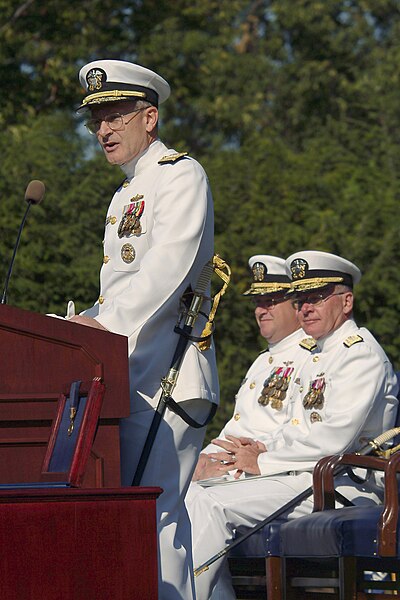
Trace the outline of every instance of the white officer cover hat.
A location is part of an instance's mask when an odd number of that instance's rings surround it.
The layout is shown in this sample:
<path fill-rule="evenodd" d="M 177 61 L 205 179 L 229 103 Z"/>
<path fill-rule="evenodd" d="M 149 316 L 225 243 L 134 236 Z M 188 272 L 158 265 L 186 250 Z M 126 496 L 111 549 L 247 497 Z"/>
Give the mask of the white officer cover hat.
<path fill-rule="evenodd" d="M 104 103 L 125 100 L 140 99 L 145 100 L 156 106 L 166 100 L 170 94 L 170 86 L 163 78 L 156 73 L 140 65 L 120 60 L 99 60 L 88 63 L 79 71 L 79 79 L 82 86 L 86 90 L 87 94 L 78 110 Z"/>
<path fill-rule="evenodd" d="M 278 257 L 267 255 L 254 255 L 249 260 L 249 266 L 252 272 L 253 280 L 250 287 L 243 295 L 260 295 L 273 294 L 277 292 L 287 292 L 290 288 L 290 279 L 287 274 L 285 268 L 285 260 Z"/>
<path fill-rule="evenodd" d="M 294 253 L 286 260 L 286 272 L 292 279 L 291 292 L 301 292 L 325 287 L 334 284 L 341 284 L 352 287 L 360 281 L 361 277 L 361 271 L 355 264 L 341 257 L 322 251 L 307 250 Z"/>

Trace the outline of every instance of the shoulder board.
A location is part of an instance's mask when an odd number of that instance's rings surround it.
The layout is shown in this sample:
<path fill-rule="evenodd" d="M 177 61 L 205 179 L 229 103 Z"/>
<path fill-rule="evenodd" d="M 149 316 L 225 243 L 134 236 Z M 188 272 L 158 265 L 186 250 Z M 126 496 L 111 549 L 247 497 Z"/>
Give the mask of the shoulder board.
<path fill-rule="evenodd" d="M 357 343 L 362 342 L 364 341 L 362 337 L 360 335 L 356 334 L 355 335 L 351 335 L 344 340 L 343 344 L 348 348 Z"/>
<path fill-rule="evenodd" d="M 317 343 L 311 336 L 310 338 L 306 338 L 304 339 L 299 343 L 300 347 L 301 347 L 311 352 L 311 351 L 315 350 L 318 346 L 317 347 Z"/>
<path fill-rule="evenodd" d="M 189 152 L 181 152 L 183 153 L 178 153 L 170 155 L 166 155 L 161 158 L 158 162 L 158 164 L 167 164 L 172 163 L 172 164 L 187 156 Z"/>

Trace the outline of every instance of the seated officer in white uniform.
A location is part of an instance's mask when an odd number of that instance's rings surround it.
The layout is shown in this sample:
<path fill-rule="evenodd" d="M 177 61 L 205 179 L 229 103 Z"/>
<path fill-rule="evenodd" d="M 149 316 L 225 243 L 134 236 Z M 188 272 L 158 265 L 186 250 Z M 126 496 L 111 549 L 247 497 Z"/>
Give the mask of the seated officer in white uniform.
<path fill-rule="evenodd" d="M 367 330 L 358 328 L 352 317 L 353 301 L 352 286 L 360 280 L 361 273 L 354 264 L 337 256 L 322 252 L 306 251 L 294 254 L 287 261 L 287 270 L 292 276 L 293 303 L 304 331 L 315 338 L 308 343 L 309 357 L 296 378 L 294 396 L 289 419 L 279 431 L 272 444 L 266 444 L 266 452 L 257 446 L 238 447 L 229 441 L 215 441 L 226 453 L 214 453 L 209 456 L 233 462 L 239 473 L 244 472 L 245 478 L 206 487 L 192 482 L 186 499 L 192 523 L 194 566 L 199 566 L 226 546 L 236 533 L 255 525 L 289 501 L 312 484 L 312 468 L 322 456 L 355 450 L 365 444 L 365 438 L 375 437 L 393 425 L 397 406 L 397 381 L 390 363 L 381 347 Z M 212 596 L 225 599 L 235 598 L 223 560 L 219 560 L 196 578 L 196 591 L 198 600 L 209 598 L 215 586 L 219 593 Z M 381 486 L 373 478 L 363 485 L 355 484 L 344 474 L 339 489 L 356 504 L 368 502 L 376 503 L 381 500 Z M 294 518 L 312 511 L 311 497 L 291 511 L 286 518 Z"/>
<path fill-rule="evenodd" d="M 100 275 L 100 296 L 92 307 L 72 320 L 88 326 L 103 328 L 128 337 L 130 366 L 131 415 L 121 423 L 121 451 L 122 485 L 130 485 L 161 393 L 160 382 L 168 373 L 179 336 L 174 330 L 182 306 L 181 299 L 184 294 L 188 303 L 204 266 L 213 257 L 213 205 L 208 179 L 201 165 L 187 155 L 167 148 L 158 137 L 158 105 L 169 98 L 171 88 L 164 79 L 154 72 L 139 65 L 117 60 L 98 60 L 85 65 L 78 76 L 87 93 L 79 109 L 88 111 L 87 129 L 96 136 L 108 162 L 121 168 L 126 177 L 116 191 L 106 212 L 104 242 L 104 257 Z M 193 429 L 167 408 L 140 484 L 159 486 L 164 490 L 157 502 L 160 561 L 159 598 L 172 600 L 192 598 L 193 582 L 190 546 L 190 528 L 183 500 L 202 446 L 205 428 Z M 218 384 L 214 348 L 201 352 L 195 342 L 189 340 L 172 397 L 198 422 L 203 423 L 212 405 L 218 402 Z M 205 323 L 199 316 L 192 335 L 200 336 Z"/>
<path fill-rule="evenodd" d="M 273 440 L 276 433 L 287 420 L 292 393 L 293 383 L 300 367 L 308 357 L 308 352 L 299 344 L 305 335 L 300 327 L 294 307 L 286 295 L 290 288 L 290 279 L 286 272 L 284 259 L 267 255 L 255 255 L 248 260 L 252 275 L 252 284 L 243 295 L 253 300 L 255 307 L 255 317 L 261 335 L 268 343 L 268 348 L 260 353 L 247 372 L 235 399 L 234 414 L 224 427 L 218 436 L 218 440 L 228 440 L 239 447 L 244 445 L 255 444 L 263 448 Z M 209 457 L 209 453 L 224 451 L 218 445 L 211 443 L 200 454 L 193 480 L 197 480 L 226 475 L 227 479 L 234 477 L 228 473 L 234 468 L 232 462 L 216 460 Z"/>

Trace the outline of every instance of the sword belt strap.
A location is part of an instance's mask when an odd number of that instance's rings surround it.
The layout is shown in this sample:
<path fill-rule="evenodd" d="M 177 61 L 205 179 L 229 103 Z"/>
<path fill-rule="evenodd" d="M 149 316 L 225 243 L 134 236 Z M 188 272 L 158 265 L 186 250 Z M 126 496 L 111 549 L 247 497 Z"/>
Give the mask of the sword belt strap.
<path fill-rule="evenodd" d="M 214 416 L 216 412 L 218 407 L 216 403 L 211 403 L 210 412 L 206 419 L 202 424 L 193 419 L 178 403 L 174 401 L 172 397 L 166 397 L 164 400 L 167 407 L 173 412 L 177 415 L 186 423 L 190 426 L 197 429 L 204 427 L 210 423 Z"/>

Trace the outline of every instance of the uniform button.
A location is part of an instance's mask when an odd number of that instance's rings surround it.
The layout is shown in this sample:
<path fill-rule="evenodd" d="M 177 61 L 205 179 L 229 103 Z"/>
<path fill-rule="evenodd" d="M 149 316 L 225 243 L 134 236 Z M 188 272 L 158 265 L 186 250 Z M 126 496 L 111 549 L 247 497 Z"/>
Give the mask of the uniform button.
<path fill-rule="evenodd" d="M 274 360 L 272 356 L 270 356 L 268 360 L 270 365 L 271 363 L 272 365 L 273 360 Z"/>
<path fill-rule="evenodd" d="M 295 426 L 299 425 L 299 421 L 300 423 L 299 419 L 295 418 L 294 417 L 291 421 L 291 424 Z"/>
<path fill-rule="evenodd" d="M 303 387 L 302 385 L 299 389 L 300 392 L 302 392 L 304 388 Z"/>
<path fill-rule="evenodd" d="M 105 300 L 103 296 L 99 296 L 98 300 L 99 304 L 103 304 Z"/>
<path fill-rule="evenodd" d="M 250 383 L 249 387 L 250 389 L 254 389 L 256 385 L 255 382 L 251 382 L 253 383 Z"/>
<path fill-rule="evenodd" d="M 315 363 L 319 361 L 319 356 L 314 356 L 313 358 L 313 362 L 315 362 Z"/>
<path fill-rule="evenodd" d="M 237 412 L 234 416 L 234 420 L 237 421 L 240 419 L 240 414 L 238 413 Z"/>
<path fill-rule="evenodd" d="M 117 219 L 115 216 L 113 216 L 110 218 L 110 222 L 113 226 L 116 223 Z"/>
<path fill-rule="evenodd" d="M 110 258 L 108 255 L 105 255 L 103 258 L 103 263 L 106 264 L 109 262 Z"/>

